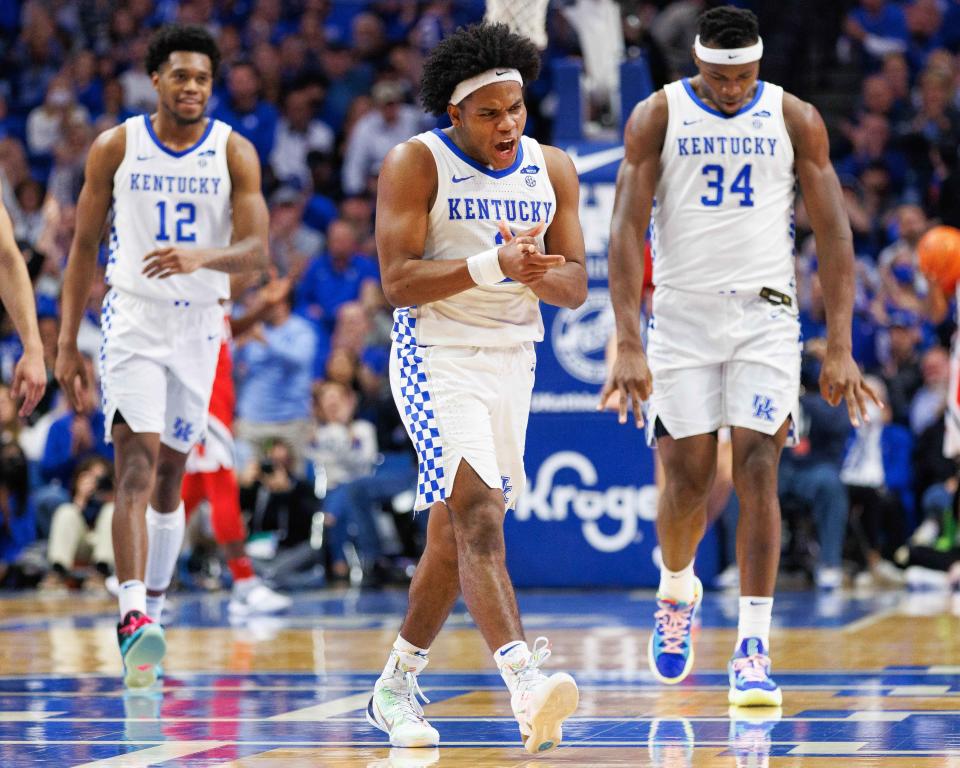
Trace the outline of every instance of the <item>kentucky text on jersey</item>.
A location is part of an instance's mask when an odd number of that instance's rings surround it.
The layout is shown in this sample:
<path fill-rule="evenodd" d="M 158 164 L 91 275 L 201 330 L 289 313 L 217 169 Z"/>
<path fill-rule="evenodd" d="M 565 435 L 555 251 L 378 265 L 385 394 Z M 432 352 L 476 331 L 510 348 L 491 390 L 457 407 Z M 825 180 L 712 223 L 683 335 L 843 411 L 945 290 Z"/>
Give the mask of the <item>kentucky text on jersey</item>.
<path fill-rule="evenodd" d="M 544 201 L 530 200 L 509 200 L 490 198 L 448 197 L 449 220 L 501 220 L 537 223 L 543 221 L 549 222 L 553 203 Z"/>
<path fill-rule="evenodd" d="M 690 137 L 677 137 L 677 144 L 679 156 L 722 155 L 754 155 L 775 156 L 778 138 L 758 137 L 712 136 L 694 136 Z"/>
<path fill-rule="evenodd" d="M 146 173 L 130 173 L 129 191 L 164 192 L 171 194 L 192 194 L 197 195 L 218 194 L 221 179 L 217 177 L 205 176 L 184 176 L 162 175 Z"/>

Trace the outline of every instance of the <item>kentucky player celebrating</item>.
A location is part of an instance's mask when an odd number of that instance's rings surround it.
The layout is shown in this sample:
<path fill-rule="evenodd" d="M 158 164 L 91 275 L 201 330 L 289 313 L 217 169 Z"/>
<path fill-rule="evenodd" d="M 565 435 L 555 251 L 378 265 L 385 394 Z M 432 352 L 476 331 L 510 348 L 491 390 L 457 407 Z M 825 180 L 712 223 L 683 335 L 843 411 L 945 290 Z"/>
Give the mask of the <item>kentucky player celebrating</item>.
<path fill-rule="evenodd" d="M 368 707 L 368 720 L 388 733 L 394 747 L 436 746 L 440 735 L 424 718 L 418 699 L 417 676 L 427 664 L 428 651 L 461 591 L 505 681 L 526 748 L 533 753 L 553 748 L 561 740 L 561 724 L 577 707 L 578 693 L 574 680 L 564 672 L 546 676 L 540 669 L 549 654 L 545 639 L 528 648 L 505 561 L 503 521 L 524 485 L 523 450 L 535 368 L 534 342 L 544 338 L 539 300 L 572 308 L 584 302 L 587 287 L 583 239 L 578 216 L 578 182 L 571 160 L 562 152 L 523 136 L 526 115 L 522 87 L 539 73 L 539 53 L 534 43 L 501 25 L 482 24 L 459 30 L 435 47 L 423 69 L 421 97 L 429 112 L 449 115 L 453 127 L 421 134 L 391 150 L 379 178 L 376 232 L 385 295 L 396 309 L 390 375 L 394 398 L 419 457 L 418 510 L 430 509 L 426 549 L 410 587 L 408 612 Z"/>
<path fill-rule="evenodd" d="M 655 439 L 666 477 L 656 524 L 663 559 L 654 632 L 647 649 L 652 673 L 664 683 L 680 683 L 692 668 L 691 622 L 703 592 L 693 570 L 694 555 L 705 528 L 707 499 L 717 462 L 717 429 L 732 426 L 733 477 L 740 504 L 737 550 L 741 589 L 738 637 L 729 668 L 730 704 L 779 706 L 783 695 L 770 675 L 769 630 L 781 540 L 776 470 L 799 396 L 800 352 L 793 261 L 793 212 L 795 179 L 799 182 L 815 233 L 828 323 L 828 342 L 820 378 L 821 395 L 834 406 L 844 397 L 854 426 L 866 413 L 866 396 L 876 399 L 851 356 L 851 320 L 854 286 L 852 239 L 837 178 L 829 160 L 827 132 L 817 110 L 774 85 L 757 80 L 763 47 L 754 14 L 727 5 L 702 14 L 694 47 L 698 76 L 669 84 L 634 108 L 625 131 L 625 159 L 619 171 L 609 251 L 611 293 L 617 321 L 618 355 L 601 400 L 619 391 L 621 423 L 626 421 L 630 399 L 637 426 L 643 425 L 639 404 L 649 397 L 648 434 Z M 654 295 L 645 355 L 638 322 L 644 266 L 642 248 L 652 213 Z"/>
<path fill-rule="evenodd" d="M 134 117 L 100 135 L 91 147 L 77 212 L 77 225 L 66 271 L 56 376 L 75 409 L 80 410 L 87 382 L 76 341 L 79 323 L 90 289 L 107 214 L 113 208 L 106 279 L 111 288 L 103 303 L 100 363 L 104 414 L 116 451 L 116 504 L 113 522 L 113 543 L 120 586 L 118 638 L 128 687 L 151 686 L 166 646 L 159 621 L 163 594 L 170 581 L 183 538 L 184 518 L 181 490 L 186 455 L 205 431 L 208 405 L 222 337 L 223 303 L 229 296 L 229 274 L 262 268 L 267 259 L 268 212 L 261 192 L 260 163 L 253 146 L 226 125 L 203 116 L 220 58 L 214 39 L 201 27 L 172 26 L 159 29 L 150 42 L 146 63 L 159 99 L 155 115 Z"/>

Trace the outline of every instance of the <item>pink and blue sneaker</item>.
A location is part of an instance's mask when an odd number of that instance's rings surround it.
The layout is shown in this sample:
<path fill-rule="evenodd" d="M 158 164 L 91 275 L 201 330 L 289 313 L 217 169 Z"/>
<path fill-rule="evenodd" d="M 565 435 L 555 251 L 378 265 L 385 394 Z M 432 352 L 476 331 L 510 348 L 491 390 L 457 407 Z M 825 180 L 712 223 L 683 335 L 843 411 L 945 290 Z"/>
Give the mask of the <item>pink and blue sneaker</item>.
<path fill-rule="evenodd" d="M 771 662 L 761 639 L 756 637 L 742 639 L 728 665 L 728 673 L 730 686 L 728 700 L 730 704 L 740 707 L 758 706 L 763 707 L 779 707 L 782 703 L 782 691 L 770 676 Z"/>
<path fill-rule="evenodd" d="M 124 682 L 127 688 L 138 689 L 148 688 L 154 684 L 158 677 L 158 669 L 162 675 L 161 663 L 166 651 L 166 646 L 163 628 L 143 613 L 133 610 L 127 613 L 117 627 L 117 636 L 124 667 Z"/>
<path fill-rule="evenodd" d="M 657 601 L 658 609 L 655 613 L 656 626 L 648 644 L 648 661 L 650 669 L 655 678 L 664 684 L 677 684 L 687 677 L 694 663 L 694 656 L 691 633 L 695 611 L 702 599 L 703 588 L 699 579 L 695 579 L 694 598 L 690 603 L 677 601 L 658 596 Z"/>

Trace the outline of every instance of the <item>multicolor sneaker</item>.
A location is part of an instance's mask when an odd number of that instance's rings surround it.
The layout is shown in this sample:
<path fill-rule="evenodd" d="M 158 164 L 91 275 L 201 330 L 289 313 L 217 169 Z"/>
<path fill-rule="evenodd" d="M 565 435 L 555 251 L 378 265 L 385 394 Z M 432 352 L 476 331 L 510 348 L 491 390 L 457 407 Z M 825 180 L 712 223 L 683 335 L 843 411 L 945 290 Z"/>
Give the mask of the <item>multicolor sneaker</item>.
<path fill-rule="evenodd" d="M 665 684 L 677 684 L 687 677 L 694 663 L 694 654 L 691 633 L 695 611 L 702 599 L 703 587 L 699 579 L 695 578 L 693 602 L 688 603 L 676 601 L 657 596 L 658 609 L 655 614 L 656 625 L 648 643 L 648 661 L 650 670 L 656 679 Z"/>
<path fill-rule="evenodd" d="M 727 666 L 730 686 L 728 700 L 730 704 L 740 707 L 758 706 L 763 707 L 779 707 L 782 703 L 782 691 L 770 676 L 771 662 L 761 639 L 754 637 L 743 639 Z"/>
<path fill-rule="evenodd" d="M 567 673 L 555 673 L 547 678 L 539 667 L 552 655 L 546 637 L 538 637 L 534 643 L 530 656 L 526 663 L 510 669 L 516 680 L 511 687 L 511 704 L 527 751 L 536 754 L 553 749 L 562 742 L 562 722 L 573 714 L 579 703 L 579 692 L 575 680 Z"/>
<path fill-rule="evenodd" d="M 163 627 L 141 612 L 134 610 L 127 613 L 117 627 L 117 638 L 124 666 L 124 684 L 129 688 L 148 688 L 157 681 L 158 668 L 165 654 L 166 646 Z"/>
<path fill-rule="evenodd" d="M 389 735 L 391 746 L 408 748 L 419 747 L 436 747 L 439 743 L 439 733 L 425 718 L 419 699 L 429 703 L 419 686 L 416 672 L 399 670 L 392 678 L 378 679 L 366 710 L 367 721 Z"/>
<path fill-rule="evenodd" d="M 768 768 L 772 746 L 772 731 L 783 715 L 780 707 L 742 707 L 731 706 L 728 711 L 730 719 L 729 742 L 730 751 L 735 755 L 737 768 Z"/>

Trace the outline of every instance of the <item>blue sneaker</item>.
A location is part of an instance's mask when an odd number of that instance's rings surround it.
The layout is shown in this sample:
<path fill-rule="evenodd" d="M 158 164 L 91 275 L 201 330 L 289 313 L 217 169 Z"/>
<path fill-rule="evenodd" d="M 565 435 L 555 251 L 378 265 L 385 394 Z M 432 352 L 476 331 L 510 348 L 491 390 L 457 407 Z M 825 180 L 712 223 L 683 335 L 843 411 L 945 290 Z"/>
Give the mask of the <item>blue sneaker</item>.
<path fill-rule="evenodd" d="M 736 650 L 728 665 L 728 673 L 730 686 L 728 700 L 730 704 L 740 707 L 758 706 L 763 707 L 780 707 L 782 703 L 782 691 L 770 676 L 771 662 L 762 641 L 758 638 L 752 637 L 744 639 Z"/>
<path fill-rule="evenodd" d="M 658 609 L 655 614 L 656 626 L 648 644 L 648 661 L 650 669 L 655 678 L 664 684 L 677 684 L 687 677 L 692 668 L 694 660 L 691 632 L 695 611 L 702 599 L 703 588 L 700 580 L 695 578 L 694 599 L 689 604 L 658 597 L 657 601 Z"/>
<path fill-rule="evenodd" d="M 133 610 L 127 613 L 117 627 L 117 636 L 124 667 L 124 684 L 129 688 L 139 689 L 151 687 L 157 680 L 158 668 L 165 654 L 166 646 L 163 628 L 141 612 Z"/>

